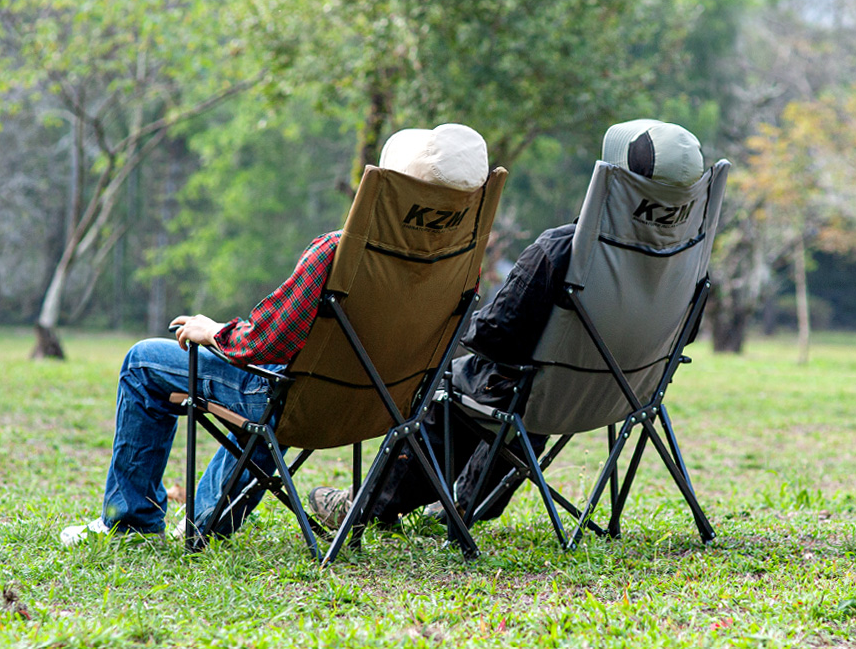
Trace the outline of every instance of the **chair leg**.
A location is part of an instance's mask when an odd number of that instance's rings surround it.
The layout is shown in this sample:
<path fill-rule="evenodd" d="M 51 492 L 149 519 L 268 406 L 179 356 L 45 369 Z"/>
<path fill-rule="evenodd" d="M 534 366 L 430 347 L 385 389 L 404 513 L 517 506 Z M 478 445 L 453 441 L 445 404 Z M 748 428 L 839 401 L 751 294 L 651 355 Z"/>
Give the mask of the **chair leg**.
<path fill-rule="evenodd" d="M 488 455 L 486 464 L 481 473 L 474 489 L 469 503 L 463 519 L 468 527 L 472 526 L 474 519 L 474 515 L 476 508 L 483 493 L 489 476 L 494 469 L 500 453 L 505 444 L 505 438 L 509 431 L 511 424 L 506 421 L 501 426 L 493 440 Z"/>
<path fill-rule="evenodd" d="M 362 472 L 362 446 L 361 442 L 356 442 L 352 447 L 352 488 L 354 495 L 358 492 L 361 486 Z"/>
<path fill-rule="evenodd" d="M 500 481 L 494 488 L 478 505 L 473 512 L 471 525 L 481 520 L 485 514 L 507 491 L 516 489 L 526 478 L 527 467 L 524 466 L 522 469 L 517 467 L 510 470 Z"/>
<path fill-rule="evenodd" d="M 471 515 L 463 517 L 470 527 L 481 519 L 484 515 L 507 491 L 516 489 L 529 475 L 528 463 L 509 450 L 507 444 L 503 443 L 497 452 L 514 467 L 504 476 L 496 487 L 479 502 L 478 497 L 484 488 L 484 483 L 480 479 L 478 487 L 471 497 L 472 499 L 467 508 Z M 491 434 L 485 431 L 479 434 L 483 442 L 490 445 L 489 458 L 498 440 L 506 438 L 506 426 L 502 426 L 499 433 Z M 481 477 L 487 476 L 487 470 L 483 472 Z"/>
<path fill-rule="evenodd" d="M 549 467 L 561 451 L 573 437 L 576 433 L 570 433 L 572 434 L 563 435 L 555 442 L 547 452 L 543 454 L 539 462 L 542 473 Z"/>
<path fill-rule="evenodd" d="M 344 520 L 337 531 L 322 561 L 322 566 L 326 566 L 335 560 L 349 534 L 353 529 L 352 545 L 357 546 L 364 527 L 365 521 L 370 515 L 377 497 L 377 485 L 381 485 L 387 476 L 391 465 L 390 458 L 395 457 L 405 440 L 393 438 L 393 431 L 389 431 L 386 436 L 359 489 L 355 494 L 350 508 Z"/>
<path fill-rule="evenodd" d="M 453 473 L 452 469 L 453 454 L 450 450 L 451 442 L 451 435 L 444 435 L 445 448 L 444 457 L 444 470 L 441 474 L 439 463 L 430 441 L 426 436 L 419 432 L 414 435 L 414 439 L 410 442 L 411 446 L 415 446 L 420 443 L 424 444 L 426 451 L 426 457 L 431 465 L 435 468 L 435 472 L 437 476 L 441 476 L 452 502 L 457 510 L 457 505 L 454 493 L 454 482 L 450 477 Z M 466 541 L 459 535 L 455 526 L 447 523 L 447 539 L 449 543 L 458 542 L 460 547 L 466 547 Z"/>
<path fill-rule="evenodd" d="M 395 463 L 390 459 L 399 457 L 406 442 L 406 438 L 400 437 L 396 439 L 394 434 L 386 445 L 390 452 L 383 454 L 388 455 L 375 473 L 368 473 L 365 480 L 368 481 L 371 474 L 373 486 L 367 492 L 367 496 L 359 501 L 361 505 L 357 508 L 358 516 L 354 521 L 349 548 L 358 549 L 361 545 L 362 535 L 369 522 L 382 489 L 386 483 Z M 355 496 L 351 506 L 354 507 L 358 504 Z"/>
<path fill-rule="evenodd" d="M 701 508 L 692 490 L 685 479 L 683 474 L 674 461 L 668 450 L 654 429 L 653 424 L 649 421 L 644 424 L 650 438 L 685 499 L 691 510 L 698 529 L 703 542 L 707 543 L 713 540 L 716 534 Z"/>
<path fill-rule="evenodd" d="M 569 548 L 569 542 L 549 489 L 544 477 L 528 436 L 519 415 L 515 413 L 514 417 L 517 429 L 517 435 L 521 442 L 530 471 L 530 476 L 534 481 L 538 488 L 561 547 L 566 550 Z"/>
<path fill-rule="evenodd" d="M 528 463 L 513 453 L 506 445 L 501 450 L 501 457 L 514 466 L 504 477 L 500 482 L 479 504 L 473 515 L 473 523 L 479 521 L 507 491 L 517 489 L 521 483 L 528 479 L 537 486 L 537 482 L 529 468 Z M 560 437 L 553 445 L 540 459 L 538 463 L 542 474 L 574 435 L 570 434 Z M 560 493 L 547 483 L 547 487 L 554 502 L 576 518 L 580 519 L 581 511 L 569 501 Z M 585 525 L 599 536 L 604 536 L 607 532 L 590 519 Z"/>
<path fill-rule="evenodd" d="M 203 537 L 207 539 L 213 526 L 230 516 L 232 510 L 240 506 L 243 501 L 260 491 L 268 491 L 285 505 L 289 510 L 293 511 L 292 503 L 282 488 L 282 480 L 276 477 L 276 474 L 269 476 L 250 459 L 240 471 L 237 466 L 232 475 L 237 478 L 245 468 L 255 475 L 252 480 L 233 498 L 229 502 L 218 516 L 216 508 L 209 520 L 209 530 L 204 533 Z M 312 450 L 302 450 L 298 455 L 288 466 L 289 473 L 293 476 L 299 468 L 313 452 Z M 308 522 L 316 536 L 320 536 L 329 542 L 332 537 L 322 525 L 310 517 Z M 224 491 L 225 495 L 231 493 L 233 486 Z"/>
<path fill-rule="evenodd" d="M 620 534 L 620 519 L 624 508 L 639 465 L 641 461 L 647 441 L 647 434 L 644 428 L 641 432 L 623 480 L 620 491 L 615 499 L 608 527 L 609 533 L 613 538 L 617 538 Z M 612 475 L 617 478 L 617 466 Z"/>
<path fill-rule="evenodd" d="M 478 557 L 480 553 L 476 544 L 471 535 L 467 526 L 459 513 L 446 483 L 440 476 L 440 468 L 431 449 L 431 461 L 426 455 L 419 444 L 411 439 L 411 446 L 418 461 L 421 465 L 439 498 L 446 513 L 448 524 L 454 526 L 456 535 L 465 558 L 469 559 Z"/>
<path fill-rule="evenodd" d="M 352 479 L 351 494 L 355 497 L 360 491 L 362 484 L 362 442 L 356 442 L 352 447 Z M 361 542 L 363 526 L 358 526 L 352 535 L 349 547 L 355 550 L 361 549 Z"/>
<path fill-rule="evenodd" d="M 665 407 L 661 405 L 660 420 L 666 434 L 670 449 L 675 462 L 680 470 L 690 492 L 693 496 L 693 499 L 698 501 L 684 461 L 667 411 Z M 704 541 L 708 542 L 715 538 L 715 534 L 709 522 L 704 515 L 700 518 L 693 512 L 696 524 Z"/>
<path fill-rule="evenodd" d="M 195 528 L 195 499 L 196 477 L 196 441 L 197 433 L 195 408 L 188 397 L 187 410 L 186 468 L 185 483 L 186 496 L 185 507 L 185 552 L 194 552 L 198 550 L 197 544 L 198 532 Z M 195 356 L 190 360 L 194 361 L 190 366 L 191 378 L 195 381 Z"/>
<path fill-rule="evenodd" d="M 252 474 L 254 478 L 255 486 L 245 488 L 231 503 L 224 511 L 221 516 L 239 504 L 242 498 L 253 493 L 257 489 L 267 490 L 292 512 L 294 511 L 291 500 L 282 487 L 282 479 L 268 474 L 250 459 L 244 468 Z M 244 451 L 215 425 L 204 416 L 198 416 L 198 421 L 221 445 L 237 459 L 239 460 Z M 293 476 L 296 472 L 315 451 L 309 450 L 302 450 L 289 466 L 289 473 Z M 326 529 L 314 519 L 309 518 L 310 526 L 315 534 L 324 538 L 331 538 Z"/>
<path fill-rule="evenodd" d="M 616 470 L 617 460 L 629 435 L 631 426 L 629 422 L 625 422 L 610 453 L 606 463 L 599 477 L 570 539 L 569 548 L 575 550 L 582 536 L 582 529 L 592 514 L 612 474 Z"/>
<path fill-rule="evenodd" d="M 295 515 L 313 559 L 321 559 L 316 539 L 307 516 L 303 508 L 290 472 L 279 450 L 279 445 L 273 432 L 270 427 L 264 426 L 264 435 L 268 448 L 271 453 L 290 502 Z"/>
<path fill-rule="evenodd" d="M 619 487 L 617 466 L 616 470 L 611 473 L 610 480 L 610 490 L 611 512 L 617 511 Z M 611 453 L 616 441 L 616 428 L 615 424 L 609 424 L 607 428 L 608 452 Z M 620 526 L 619 517 L 613 518 L 611 513 L 610 525 L 608 526 L 610 537 L 615 538 L 620 537 Z"/>
<path fill-rule="evenodd" d="M 452 491 L 453 500 L 456 500 L 454 485 L 455 478 L 454 474 L 455 456 L 453 445 L 451 426 L 451 404 L 452 384 L 451 379 L 452 375 L 450 371 L 445 371 L 443 380 L 446 393 L 446 397 L 443 401 L 443 428 L 444 450 L 444 478 L 448 487 Z M 447 524 L 447 538 L 449 542 L 455 541 L 456 539 L 453 526 Z"/>
<path fill-rule="evenodd" d="M 253 435 L 248 442 L 226 483 L 221 495 L 205 525 L 201 535 L 203 544 L 210 535 L 215 525 L 219 522 L 230 499 L 230 495 L 254 451 L 259 439 L 258 435 Z"/>
<path fill-rule="evenodd" d="M 581 511 L 557 491 L 548 485 L 551 495 L 555 503 L 563 508 L 575 518 L 575 519 L 580 520 L 582 515 Z M 589 518 L 586 522 L 586 526 L 599 537 L 605 536 L 609 533 Z"/>
<path fill-rule="evenodd" d="M 665 406 L 661 404 L 659 416 L 662 426 L 666 434 L 667 438 L 673 457 L 681 472 L 690 490 L 695 494 L 694 489 L 690 480 L 686 466 L 679 448 L 672 424 Z"/>

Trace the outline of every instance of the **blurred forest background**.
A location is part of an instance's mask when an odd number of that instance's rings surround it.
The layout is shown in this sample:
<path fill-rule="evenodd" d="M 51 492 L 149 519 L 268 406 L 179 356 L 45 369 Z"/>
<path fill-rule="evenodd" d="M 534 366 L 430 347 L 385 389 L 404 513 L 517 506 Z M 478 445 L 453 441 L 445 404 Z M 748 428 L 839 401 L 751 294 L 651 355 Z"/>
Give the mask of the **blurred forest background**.
<path fill-rule="evenodd" d="M 699 135 L 708 165 L 725 156 L 734 163 L 712 268 L 715 291 L 704 324 L 719 351 L 741 351 L 749 328 L 795 327 L 800 331 L 800 359 L 807 359 L 810 328 L 856 329 L 856 261 L 856 0 L 443 0 L 218 0 L 0 0 L 0 325 L 35 326 L 40 335 L 35 355 L 62 355 L 59 326 L 116 329 L 161 336 L 173 314 L 202 312 L 223 320 L 243 315 L 290 273 L 300 252 L 314 235 L 341 226 L 364 164 L 376 162 L 383 139 L 399 128 L 463 122 L 485 134 L 492 161 L 511 170 L 485 268 L 486 284 L 497 283 L 503 269 L 543 229 L 573 220 L 581 203 L 605 128 L 617 121 L 649 116 L 682 124 Z"/>

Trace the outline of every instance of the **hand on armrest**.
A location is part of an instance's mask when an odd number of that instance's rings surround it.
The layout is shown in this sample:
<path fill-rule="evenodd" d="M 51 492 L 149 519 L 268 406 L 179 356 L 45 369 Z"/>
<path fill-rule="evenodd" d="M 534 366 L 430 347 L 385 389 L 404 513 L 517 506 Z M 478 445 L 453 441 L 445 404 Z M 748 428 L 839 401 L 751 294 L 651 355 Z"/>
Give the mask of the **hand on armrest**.
<path fill-rule="evenodd" d="M 224 325 L 213 320 L 201 314 L 193 316 L 182 315 L 173 319 L 170 324 L 170 331 L 175 331 L 176 337 L 182 349 L 186 350 L 188 342 L 192 342 L 214 348 L 218 348 L 214 337 L 217 333 Z"/>
<path fill-rule="evenodd" d="M 204 346 L 223 361 L 232 364 L 232 360 L 223 353 L 217 345 L 214 336 L 225 325 L 215 322 L 206 316 L 199 314 L 195 316 L 179 316 L 173 319 L 169 326 L 169 331 L 175 334 L 182 349 L 187 350 L 188 342 L 196 343 Z M 284 379 L 284 375 L 256 365 L 251 364 L 239 367 L 247 371 L 272 381 Z"/>

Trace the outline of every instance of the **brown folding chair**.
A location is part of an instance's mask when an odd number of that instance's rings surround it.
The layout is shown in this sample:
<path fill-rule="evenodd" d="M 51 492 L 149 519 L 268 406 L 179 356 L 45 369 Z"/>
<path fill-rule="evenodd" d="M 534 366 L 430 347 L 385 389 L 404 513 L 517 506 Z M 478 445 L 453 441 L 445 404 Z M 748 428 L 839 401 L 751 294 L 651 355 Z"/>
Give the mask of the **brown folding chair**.
<path fill-rule="evenodd" d="M 350 212 L 325 285 L 318 316 L 302 349 L 282 375 L 252 366 L 245 369 L 264 375 L 272 382 L 271 402 L 259 422 L 248 421 L 220 406 L 200 398 L 195 377 L 197 348 L 191 345 L 189 389 L 170 398 L 187 406 L 188 461 L 187 478 L 187 522 L 194 521 L 194 507 L 196 423 L 200 424 L 239 460 L 205 530 L 186 525 L 188 550 L 204 544 L 218 523 L 250 490 L 267 489 L 294 512 L 312 556 L 321 560 L 317 539 L 323 528 L 303 510 L 292 477 L 316 449 L 353 445 L 354 501 L 322 560 L 324 564 L 333 561 L 350 533 L 352 547 L 359 547 L 361 535 L 394 458 L 405 444 L 410 446 L 445 507 L 465 556 L 474 557 L 479 551 L 456 509 L 429 444 L 425 453 L 420 446 L 422 420 L 478 299 L 477 288 L 481 261 L 507 172 L 500 167 L 492 172 L 484 186 L 472 192 L 441 187 L 389 170 L 367 166 Z M 361 474 L 361 442 L 383 436 L 379 450 L 363 480 Z M 250 459 L 257 444 L 267 445 L 278 470 L 269 476 Z M 243 495 L 231 500 L 228 495 L 243 470 L 248 469 L 255 479 Z M 288 465 L 284 458 L 287 450 L 294 448 L 298 454 Z"/>

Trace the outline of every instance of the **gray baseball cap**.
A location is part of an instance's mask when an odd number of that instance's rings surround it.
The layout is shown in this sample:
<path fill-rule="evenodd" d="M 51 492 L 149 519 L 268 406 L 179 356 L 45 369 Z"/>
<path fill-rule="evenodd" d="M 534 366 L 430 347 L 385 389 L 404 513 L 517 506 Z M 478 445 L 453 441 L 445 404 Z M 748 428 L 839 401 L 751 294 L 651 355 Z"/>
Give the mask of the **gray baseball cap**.
<path fill-rule="evenodd" d="M 704 164 L 699 141 L 692 133 L 679 125 L 652 119 L 639 119 L 616 124 L 608 129 L 603 139 L 602 160 L 665 184 L 687 186 L 696 182 L 704 173 Z"/>

